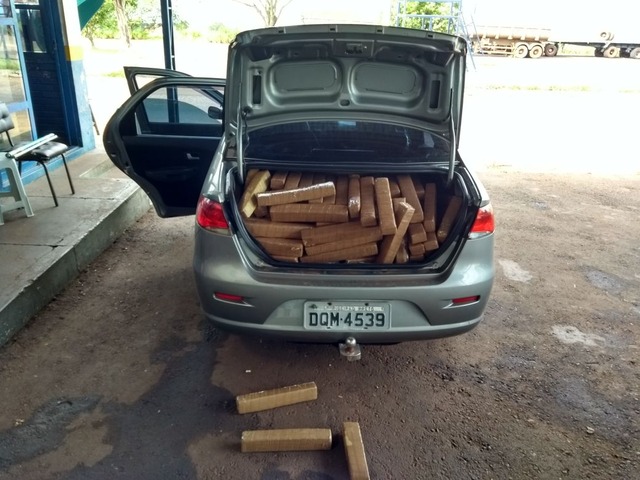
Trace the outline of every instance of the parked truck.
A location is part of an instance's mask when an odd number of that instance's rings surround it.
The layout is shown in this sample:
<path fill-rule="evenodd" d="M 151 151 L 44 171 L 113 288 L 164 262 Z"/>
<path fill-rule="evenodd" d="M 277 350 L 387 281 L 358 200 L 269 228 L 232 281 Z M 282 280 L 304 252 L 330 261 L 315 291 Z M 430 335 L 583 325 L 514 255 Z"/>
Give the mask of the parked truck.
<path fill-rule="evenodd" d="M 549 41 L 551 34 L 550 29 L 524 27 L 478 26 L 469 32 L 472 47 L 474 54 L 486 54 L 512 56 L 518 58 L 538 58 L 546 54 L 552 56 L 557 53 L 558 45 Z"/>
<path fill-rule="evenodd" d="M 611 31 L 603 31 L 592 39 L 582 40 L 569 37 L 565 38 L 553 35 L 551 29 L 522 27 L 486 26 L 478 26 L 468 32 L 474 54 L 504 55 L 519 58 L 539 58 L 543 56 L 555 56 L 562 45 L 572 45 L 594 47 L 594 56 L 613 58 L 617 56 L 636 59 L 640 58 L 640 39 L 634 41 L 628 38 L 618 37 Z"/>

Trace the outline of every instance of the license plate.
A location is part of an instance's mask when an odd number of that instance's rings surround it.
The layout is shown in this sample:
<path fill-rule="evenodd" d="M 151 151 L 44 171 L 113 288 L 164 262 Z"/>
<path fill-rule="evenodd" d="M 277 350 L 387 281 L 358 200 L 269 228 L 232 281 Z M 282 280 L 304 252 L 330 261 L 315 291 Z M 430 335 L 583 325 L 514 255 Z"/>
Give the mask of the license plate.
<path fill-rule="evenodd" d="M 312 330 L 385 330 L 389 329 L 391 320 L 389 303 L 379 302 L 323 302 L 314 301 L 304 303 L 304 328 Z"/>

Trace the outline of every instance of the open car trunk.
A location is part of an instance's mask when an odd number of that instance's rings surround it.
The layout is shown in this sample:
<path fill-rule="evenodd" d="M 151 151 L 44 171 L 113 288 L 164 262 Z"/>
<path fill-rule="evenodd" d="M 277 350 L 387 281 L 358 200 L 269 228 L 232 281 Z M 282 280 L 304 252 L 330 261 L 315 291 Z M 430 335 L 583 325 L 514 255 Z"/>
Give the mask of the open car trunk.
<path fill-rule="evenodd" d="M 452 262 L 467 236 L 477 209 L 471 204 L 464 176 L 456 174 L 448 183 L 447 169 L 434 167 L 412 172 L 394 173 L 392 169 L 375 173 L 364 167 L 354 170 L 283 168 L 281 164 L 272 168 L 258 161 L 256 167 L 247 169 L 244 186 L 236 173 L 231 204 L 238 231 L 248 246 L 262 259 L 273 264 L 324 265 L 347 265 L 366 268 L 374 266 L 432 267 L 439 270 Z"/>
<path fill-rule="evenodd" d="M 464 86 L 466 43 L 459 37 L 404 28 L 355 25 L 311 25 L 262 30 L 239 35 L 231 48 L 228 69 L 229 84 L 225 98 L 225 119 L 238 156 L 232 209 L 239 232 L 250 249 L 269 263 L 312 265 L 403 266 L 442 269 L 451 264 L 472 225 L 479 201 L 468 194 L 472 181 L 458 172 L 465 169 L 457 154 Z"/>

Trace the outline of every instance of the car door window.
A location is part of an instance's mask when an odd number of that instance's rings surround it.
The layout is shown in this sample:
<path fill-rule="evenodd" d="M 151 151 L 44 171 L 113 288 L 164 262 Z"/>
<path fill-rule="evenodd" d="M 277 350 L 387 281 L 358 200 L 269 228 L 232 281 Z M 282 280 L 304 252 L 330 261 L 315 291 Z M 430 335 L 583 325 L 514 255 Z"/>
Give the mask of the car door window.
<path fill-rule="evenodd" d="M 223 89 L 206 89 L 191 87 L 182 86 L 178 87 L 166 87 L 158 89 L 145 98 L 138 108 L 136 116 L 139 132 L 146 134 L 184 134 L 205 135 L 217 137 L 221 136 L 222 128 Z"/>

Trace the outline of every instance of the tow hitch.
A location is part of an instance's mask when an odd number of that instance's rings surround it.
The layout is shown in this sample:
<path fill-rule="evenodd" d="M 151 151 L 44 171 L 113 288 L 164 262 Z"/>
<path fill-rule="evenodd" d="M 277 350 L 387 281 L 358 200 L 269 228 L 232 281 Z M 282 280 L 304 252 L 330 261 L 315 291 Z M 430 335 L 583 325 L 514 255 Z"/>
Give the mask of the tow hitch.
<path fill-rule="evenodd" d="M 347 337 L 344 343 L 339 343 L 339 350 L 341 355 L 347 358 L 348 361 L 357 361 L 361 359 L 361 348 L 357 343 L 355 337 Z"/>

